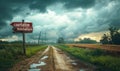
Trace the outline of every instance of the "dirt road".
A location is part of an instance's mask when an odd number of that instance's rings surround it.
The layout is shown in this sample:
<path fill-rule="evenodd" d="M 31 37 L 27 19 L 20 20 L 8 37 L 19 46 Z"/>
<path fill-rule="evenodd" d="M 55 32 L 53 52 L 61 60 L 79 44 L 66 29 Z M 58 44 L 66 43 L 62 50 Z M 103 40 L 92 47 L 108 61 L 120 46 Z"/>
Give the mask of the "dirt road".
<path fill-rule="evenodd" d="M 95 67 L 87 63 L 85 63 L 79 60 L 75 59 L 59 49 L 53 46 L 48 46 L 48 47 L 44 52 L 40 52 L 35 55 L 34 56 L 19 63 L 15 66 L 9 71 L 95 71 Z"/>

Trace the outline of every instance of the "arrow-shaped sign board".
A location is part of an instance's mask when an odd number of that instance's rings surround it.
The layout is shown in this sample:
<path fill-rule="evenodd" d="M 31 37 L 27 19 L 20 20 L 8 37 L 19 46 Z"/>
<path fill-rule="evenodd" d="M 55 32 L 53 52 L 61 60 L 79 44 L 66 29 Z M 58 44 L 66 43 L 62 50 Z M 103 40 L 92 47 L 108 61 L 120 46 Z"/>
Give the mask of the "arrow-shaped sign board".
<path fill-rule="evenodd" d="M 31 33 L 33 30 L 32 23 L 30 22 L 23 22 L 25 23 L 19 22 L 12 22 L 11 24 L 13 27 L 14 32 L 18 32 Z"/>

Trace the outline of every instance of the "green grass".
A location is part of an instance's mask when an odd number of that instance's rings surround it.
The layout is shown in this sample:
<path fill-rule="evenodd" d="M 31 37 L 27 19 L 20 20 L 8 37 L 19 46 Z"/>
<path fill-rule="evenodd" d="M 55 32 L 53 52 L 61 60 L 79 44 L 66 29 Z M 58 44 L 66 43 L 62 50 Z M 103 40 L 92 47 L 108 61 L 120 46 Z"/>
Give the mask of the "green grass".
<path fill-rule="evenodd" d="M 90 49 L 92 50 L 88 49 L 80 48 L 65 46 L 66 45 L 62 45 L 60 46 L 56 46 L 63 50 L 67 52 L 77 58 L 83 61 L 88 62 L 95 65 L 96 66 L 97 66 L 99 71 L 120 71 L 120 57 L 116 57 L 108 55 L 104 55 L 105 52 L 104 51 L 99 49 L 94 50 Z"/>
<path fill-rule="evenodd" d="M 32 46 L 34 47 L 29 46 L 25 49 L 27 50 L 26 53 L 27 57 L 31 57 L 33 55 L 37 52 L 41 50 L 43 50 L 48 46 L 40 46 L 42 47 L 38 46 Z"/>
<path fill-rule="evenodd" d="M 34 45 L 30 45 L 32 46 L 27 45 L 26 50 L 26 56 L 23 55 L 23 53 L 22 46 L 20 45 L 14 44 L 16 45 L 9 44 L 11 45 L 0 45 L 0 47 L 4 47 L 1 49 L 0 50 L 0 71 L 7 71 L 7 69 L 11 68 L 14 64 L 24 59 L 32 56 L 38 52 L 38 51 L 43 50 L 48 46 L 43 45 L 45 46 L 41 45 L 43 46 Z"/>

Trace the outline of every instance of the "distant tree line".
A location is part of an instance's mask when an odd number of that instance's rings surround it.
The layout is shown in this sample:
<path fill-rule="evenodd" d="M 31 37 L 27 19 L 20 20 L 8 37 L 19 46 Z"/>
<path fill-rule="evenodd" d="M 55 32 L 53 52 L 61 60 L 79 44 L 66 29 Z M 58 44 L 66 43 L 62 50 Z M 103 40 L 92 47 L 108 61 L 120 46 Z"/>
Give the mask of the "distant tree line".
<path fill-rule="evenodd" d="M 22 43 L 22 41 L 14 41 L 10 42 L 8 41 L 4 41 L 0 40 L 0 44 L 6 44 L 15 43 L 19 44 L 17 43 Z"/>
<path fill-rule="evenodd" d="M 104 34 L 101 39 L 100 42 L 103 44 L 113 44 L 120 45 L 120 29 L 115 27 L 110 27 L 109 30 L 109 34 Z"/>
<path fill-rule="evenodd" d="M 83 39 L 78 39 L 80 40 L 76 43 L 83 43 L 92 44 L 97 43 L 97 41 L 90 38 L 85 38 Z"/>
<path fill-rule="evenodd" d="M 0 40 L 0 44 L 8 44 L 10 42 Z"/>
<path fill-rule="evenodd" d="M 64 38 L 63 37 L 59 37 L 57 41 L 57 43 L 62 44 L 60 43 L 65 43 Z"/>
<path fill-rule="evenodd" d="M 73 41 L 66 41 L 66 43 L 63 37 L 59 37 L 57 40 L 58 45 L 59 44 L 68 43 L 85 43 L 90 44 L 99 43 L 95 40 L 93 40 L 90 38 L 78 39 L 80 40 L 75 42 Z"/>

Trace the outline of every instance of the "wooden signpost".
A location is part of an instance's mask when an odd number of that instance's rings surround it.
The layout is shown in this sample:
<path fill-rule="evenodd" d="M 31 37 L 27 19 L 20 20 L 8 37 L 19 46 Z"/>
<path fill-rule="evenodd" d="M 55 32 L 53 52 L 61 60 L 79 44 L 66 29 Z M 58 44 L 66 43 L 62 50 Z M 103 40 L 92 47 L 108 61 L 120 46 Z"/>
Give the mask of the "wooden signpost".
<path fill-rule="evenodd" d="M 13 32 L 16 33 L 22 33 L 23 35 L 23 52 L 25 56 L 26 54 L 25 41 L 25 33 L 32 33 L 33 31 L 32 23 L 30 22 L 24 22 L 24 20 L 21 21 L 23 22 L 12 22 L 11 24 L 13 27 Z"/>

